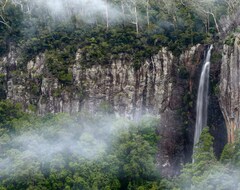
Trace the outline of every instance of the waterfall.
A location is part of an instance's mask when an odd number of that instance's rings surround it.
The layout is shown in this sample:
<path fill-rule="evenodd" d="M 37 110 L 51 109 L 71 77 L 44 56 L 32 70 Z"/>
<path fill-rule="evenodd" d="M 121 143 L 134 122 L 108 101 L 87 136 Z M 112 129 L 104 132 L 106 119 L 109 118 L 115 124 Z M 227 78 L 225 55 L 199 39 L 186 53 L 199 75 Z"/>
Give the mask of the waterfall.
<path fill-rule="evenodd" d="M 198 143 L 203 127 L 206 127 L 207 123 L 207 115 L 208 101 L 208 97 L 209 79 L 210 61 L 211 55 L 211 51 L 213 47 L 212 45 L 211 45 L 207 53 L 207 58 L 206 56 L 205 62 L 202 69 L 199 86 L 198 90 L 197 101 L 197 110 L 196 121 L 194 139 L 194 146 Z"/>

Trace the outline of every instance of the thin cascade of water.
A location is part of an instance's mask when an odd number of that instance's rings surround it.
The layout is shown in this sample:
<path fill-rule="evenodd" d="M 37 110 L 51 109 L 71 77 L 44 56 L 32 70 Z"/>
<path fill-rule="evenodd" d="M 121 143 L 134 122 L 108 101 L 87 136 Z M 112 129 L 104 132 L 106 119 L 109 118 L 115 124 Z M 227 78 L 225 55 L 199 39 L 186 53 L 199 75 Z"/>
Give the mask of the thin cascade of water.
<path fill-rule="evenodd" d="M 199 85 L 198 89 L 197 102 L 197 110 L 196 121 L 194 139 L 194 146 L 198 143 L 201 133 L 204 127 L 206 127 L 207 123 L 207 115 L 208 101 L 208 97 L 209 79 L 210 64 L 211 52 L 213 46 L 211 45 L 207 53 L 207 58 L 206 56 L 205 62 L 202 69 Z"/>

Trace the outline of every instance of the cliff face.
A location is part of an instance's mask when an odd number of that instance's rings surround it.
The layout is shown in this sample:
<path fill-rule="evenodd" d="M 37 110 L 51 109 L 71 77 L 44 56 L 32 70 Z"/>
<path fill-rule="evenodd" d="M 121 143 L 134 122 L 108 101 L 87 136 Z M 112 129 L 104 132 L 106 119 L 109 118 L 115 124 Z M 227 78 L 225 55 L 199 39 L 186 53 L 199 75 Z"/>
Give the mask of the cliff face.
<path fill-rule="evenodd" d="M 222 112 L 224 116 L 225 122 L 227 127 L 228 137 L 228 142 L 232 143 L 233 141 L 234 143 L 234 137 L 236 133 L 236 130 L 240 128 L 240 115 L 239 111 L 240 107 L 240 55 L 240 35 L 237 35 L 234 42 L 233 46 L 225 45 L 224 45 L 223 49 L 223 53 L 221 69 L 220 90 L 220 103 Z"/>
<path fill-rule="evenodd" d="M 19 54 L 17 49 L 12 48 L 8 55 L 0 59 L 0 97 L 9 99 L 15 102 L 21 102 L 26 112 L 35 112 L 41 115 L 48 113 L 68 112 L 71 113 L 83 111 L 91 112 L 102 111 L 112 112 L 116 114 L 130 118 L 135 119 L 146 113 L 154 114 L 160 116 L 159 133 L 162 138 L 159 145 L 158 164 L 162 171 L 166 175 L 174 175 L 184 161 L 190 161 L 192 152 L 192 143 L 195 121 L 195 103 L 201 68 L 204 58 L 204 46 L 198 45 L 186 51 L 177 58 L 170 52 L 163 48 L 154 56 L 142 63 L 140 68 L 135 70 L 132 65 L 133 63 L 123 55 L 121 59 L 113 60 L 107 65 L 96 64 L 88 68 L 80 63 L 81 57 L 81 50 L 76 52 L 75 61 L 69 68 L 69 72 L 72 73 L 73 81 L 71 85 L 65 85 L 52 75 L 47 66 L 46 61 L 45 54 L 39 54 L 36 58 L 25 65 L 19 64 L 18 60 Z M 234 135 L 239 127 L 240 87 L 240 72 L 239 68 L 240 56 L 240 36 L 237 35 L 233 46 L 225 45 L 217 50 L 213 50 L 215 53 L 222 54 L 222 62 L 211 63 L 209 111 L 208 124 L 215 139 L 214 146 L 217 155 L 220 155 L 222 149 L 225 144 L 225 124 L 227 126 L 228 142 L 234 142 Z M 216 95 L 211 88 L 212 83 L 219 84 L 219 96 Z M 224 118 L 226 124 L 223 121 L 219 106 L 219 101 Z"/>
<path fill-rule="evenodd" d="M 76 54 L 75 63 L 69 69 L 73 77 L 73 83 L 68 86 L 63 85 L 58 79 L 53 77 L 46 66 L 45 54 L 40 54 L 33 60 L 27 63 L 27 68 L 18 63 L 18 54 L 16 50 L 12 49 L 9 54 L 0 61 L 0 69 L 1 75 L 4 80 L 4 90 L 7 98 L 23 104 L 25 110 L 30 112 L 35 111 L 41 115 L 48 113 L 67 112 L 72 113 L 86 110 L 90 112 L 101 111 L 107 111 L 114 112 L 115 114 L 137 119 L 141 115 L 147 113 L 158 115 L 161 121 L 159 125 L 159 132 L 162 137 L 159 147 L 160 151 L 158 155 L 159 165 L 165 175 L 174 175 L 182 163 L 191 156 L 192 146 L 190 139 L 193 134 L 193 126 L 191 122 L 185 123 L 193 114 L 186 109 L 188 103 L 186 99 L 198 85 L 193 85 L 197 81 L 196 74 L 203 59 L 204 46 L 196 45 L 178 57 L 174 57 L 172 53 L 163 48 L 158 54 L 145 61 L 139 69 L 135 70 L 132 66 L 131 61 L 127 60 L 123 55 L 121 59 L 111 61 L 111 64 L 105 65 L 94 65 L 90 67 L 85 67 L 80 64 L 81 53 L 80 49 Z M 190 107 L 193 109 L 193 102 Z"/>
<path fill-rule="evenodd" d="M 172 80 L 171 75 L 173 64 L 173 55 L 164 49 L 162 49 L 158 54 L 145 62 L 139 70 L 135 71 L 130 62 L 124 59 L 115 60 L 108 66 L 95 65 L 90 68 L 81 68 L 79 61 L 80 53 L 77 54 L 77 61 L 73 68 L 73 73 L 75 84 L 81 88 L 84 87 L 84 100 L 80 103 L 82 104 L 81 109 L 85 109 L 93 112 L 103 107 L 106 102 L 109 104 L 115 113 L 131 118 L 135 118 L 145 113 L 152 113 L 157 114 L 165 110 L 169 104 L 172 93 Z"/>
<path fill-rule="evenodd" d="M 192 79 L 197 67 L 201 60 L 200 54 L 203 50 L 202 46 L 196 46 L 182 54 L 179 59 L 174 56 L 164 48 L 158 52 L 159 53 L 143 63 L 139 70 L 135 70 L 132 66 L 132 62 L 124 58 L 112 61 L 110 65 L 94 65 L 90 67 L 81 67 L 80 60 L 81 55 L 80 50 L 76 53 L 76 61 L 69 69 L 73 76 L 73 84 L 69 86 L 65 86 L 59 82 L 57 78 L 54 78 L 48 70 L 45 64 L 45 55 L 41 54 L 31 61 L 27 63 L 26 69 L 20 69 L 21 65 L 18 65 L 17 53 L 13 50 L 5 57 L 0 62 L 0 71 L 4 78 L 7 98 L 24 105 L 25 110 L 31 111 L 31 107 L 35 106 L 36 110 L 38 114 L 65 112 L 73 113 L 85 110 L 92 112 L 97 111 L 108 106 L 117 114 L 134 118 L 145 113 L 151 113 L 159 115 L 167 110 L 176 110 L 182 107 L 182 96 L 187 87 L 191 92 L 193 83 Z M 181 77 L 183 71 L 188 74 L 187 78 L 188 84 L 175 85 L 178 83 L 177 79 Z M 185 67 L 184 71 L 180 70 Z M 179 65 L 182 65 L 180 69 Z"/>

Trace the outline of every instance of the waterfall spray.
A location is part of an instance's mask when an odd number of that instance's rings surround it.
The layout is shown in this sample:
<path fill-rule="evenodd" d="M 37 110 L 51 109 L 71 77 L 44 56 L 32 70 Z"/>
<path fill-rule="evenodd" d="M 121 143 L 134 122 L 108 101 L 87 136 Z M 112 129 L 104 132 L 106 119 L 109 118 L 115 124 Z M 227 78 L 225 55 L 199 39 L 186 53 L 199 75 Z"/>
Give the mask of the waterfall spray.
<path fill-rule="evenodd" d="M 197 112 L 195 129 L 194 140 L 194 146 L 198 143 L 203 127 L 206 127 L 207 123 L 207 115 L 208 101 L 208 97 L 209 79 L 210 61 L 211 55 L 211 51 L 213 47 L 212 45 L 211 45 L 207 53 L 207 58 L 206 56 L 205 62 L 202 69 L 199 86 L 198 90 L 197 101 Z"/>

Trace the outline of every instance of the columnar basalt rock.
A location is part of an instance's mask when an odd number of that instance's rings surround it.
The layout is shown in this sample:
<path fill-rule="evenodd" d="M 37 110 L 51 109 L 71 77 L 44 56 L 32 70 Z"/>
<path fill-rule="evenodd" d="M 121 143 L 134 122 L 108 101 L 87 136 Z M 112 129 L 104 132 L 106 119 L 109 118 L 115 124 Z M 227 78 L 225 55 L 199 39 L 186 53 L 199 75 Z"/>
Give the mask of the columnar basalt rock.
<path fill-rule="evenodd" d="M 234 46 L 224 45 L 223 52 L 221 71 L 220 88 L 220 102 L 222 113 L 223 113 L 227 129 L 228 135 L 228 142 L 233 144 L 236 133 L 236 130 L 240 128 L 240 35 L 236 35 L 235 41 L 233 45 Z"/>
<path fill-rule="evenodd" d="M 174 57 L 166 48 L 162 48 L 158 54 L 145 61 L 138 71 L 134 69 L 131 62 L 122 55 L 122 59 L 112 60 L 110 65 L 94 65 L 90 67 L 83 67 L 80 62 L 81 54 L 80 49 L 76 54 L 76 62 L 70 69 L 73 75 L 73 83 L 71 88 L 63 86 L 58 79 L 53 77 L 49 72 L 45 64 L 45 55 L 41 54 L 34 59 L 28 62 L 26 67 L 27 72 L 18 70 L 17 57 L 15 53 L 11 51 L 8 56 L 3 58 L 1 62 L 1 73 L 6 75 L 7 98 L 22 103 L 27 110 L 29 104 L 35 104 L 37 107 L 37 112 L 42 115 L 48 113 L 69 112 L 71 113 L 86 110 L 92 112 L 98 111 L 103 103 L 107 103 L 111 105 L 114 112 L 123 116 L 134 118 L 145 113 L 150 113 L 158 115 L 168 109 L 178 109 L 181 105 L 181 99 L 177 94 L 184 91 L 183 86 L 176 86 L 176 78 L 178 74 L 178 65 L 182 64 L 187 68 L 187 72 L 190 73 L 189 82 L 189 88 L 192 89 L 192 83 L 191 79 L 200 60 L 199 55 L 196 59 L 196 55 L 200 47 L 198 44 L 187 51 L 178 58 Z M 35 97 L 34 101 L 31 100 L 34 95 L 30 81 L 33 84 L 35 89 L 39 93 Z"/>
<path fill-rule="evenodd" d="M 150 113 L 159 114 L 159 112 L 164 110 L 169 105 L 169 97 L 171 96 L 172 84 L 171 73 L 173 61 L 173 55 L 164 49 L 162 49 L 159 54 L 146 61 L 140 69 L 136 71 L 132 66 L 131 63 L 123 58 L 118 60 L 113 60 L 111 65 L 104 66 L 100 65 L 95 65 L 90 68 L 81 69 L 81 67 L 75 66 L 75 68 L 79 68 L 78 73 L 75 71 L 75 77 L 74 79 L 81 89 L 81 81 L 84 81 L 85 97 L 82 103 L 83 108 L 93 112 L 100 107 L 103 102 L 108 102 L 113 108 L 114 112 L 130 118 L 134 118 L 145 113 Z"/>

